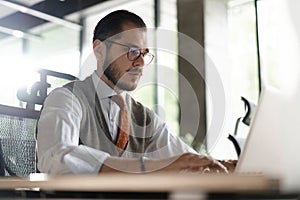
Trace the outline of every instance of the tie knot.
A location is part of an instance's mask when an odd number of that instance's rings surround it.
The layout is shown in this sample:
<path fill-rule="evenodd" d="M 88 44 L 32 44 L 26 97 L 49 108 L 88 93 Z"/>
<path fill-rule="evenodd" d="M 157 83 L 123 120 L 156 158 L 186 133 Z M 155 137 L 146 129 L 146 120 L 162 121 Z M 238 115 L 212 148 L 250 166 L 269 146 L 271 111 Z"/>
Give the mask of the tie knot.
<path fill-rule="evenodd" d="M 111 97 L 111 98 L 121 109 L 125 107 L 125 102 L 122 96 L 120 95 L 115 95 Z"/>

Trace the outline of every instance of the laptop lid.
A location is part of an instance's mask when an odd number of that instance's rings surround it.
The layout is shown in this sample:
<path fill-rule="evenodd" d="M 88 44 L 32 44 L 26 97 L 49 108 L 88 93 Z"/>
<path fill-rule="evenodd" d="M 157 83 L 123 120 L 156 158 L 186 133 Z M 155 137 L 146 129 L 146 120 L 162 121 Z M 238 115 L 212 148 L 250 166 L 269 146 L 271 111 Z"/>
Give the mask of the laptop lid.
<path fill-rule="evenodd" d="M 254 116 L 252 120 L 247 138 L 235 170 L 236 173 L 261 173 L 265 175 L 272 176 L 279 178 L 281 177 L 283 170 L 282 155 L 282 147 L 281 142 L 284 136 L 283 137 L 282 116 L 282 111 L 285 99 L 281 92 L 274 88 L 263 88 Z"/>

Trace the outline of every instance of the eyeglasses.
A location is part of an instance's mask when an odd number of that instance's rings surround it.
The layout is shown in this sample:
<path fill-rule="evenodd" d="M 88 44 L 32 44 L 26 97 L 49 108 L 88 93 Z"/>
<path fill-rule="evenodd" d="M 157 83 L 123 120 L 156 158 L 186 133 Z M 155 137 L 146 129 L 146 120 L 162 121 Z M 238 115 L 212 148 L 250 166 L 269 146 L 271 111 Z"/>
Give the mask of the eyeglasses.
<path fill-rule="evenodd" d="M 106 40 L 106 42 L 108 42 L 122 46 L 126 47 L 128 48 L 127 57 L 130 61 L 134 61 L 138 59 L 141 55 L 143 56 L 144 64 L 145 65 L 149 65 L 152 61 L 154 57 L 155 56 L 147 51 L 149 51 L 147 48 L 146 52 L 142 52 L 142 50 L 138 48 L 134 47 L 131 47 L 114 41 Z"/>

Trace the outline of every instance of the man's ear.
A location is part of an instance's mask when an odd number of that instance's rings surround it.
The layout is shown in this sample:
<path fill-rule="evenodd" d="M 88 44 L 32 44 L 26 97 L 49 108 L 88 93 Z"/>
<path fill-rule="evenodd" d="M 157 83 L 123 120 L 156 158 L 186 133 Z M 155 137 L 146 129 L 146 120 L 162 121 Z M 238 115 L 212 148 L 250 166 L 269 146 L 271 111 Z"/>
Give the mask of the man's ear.
<path fill-rule="evenodd" d="M 103 62 L 105 60 L 106 54 L 106 45 L 101 41 L 97 39 L 93 42 L 93 50 L 95 55 L 98 62 Z"/>

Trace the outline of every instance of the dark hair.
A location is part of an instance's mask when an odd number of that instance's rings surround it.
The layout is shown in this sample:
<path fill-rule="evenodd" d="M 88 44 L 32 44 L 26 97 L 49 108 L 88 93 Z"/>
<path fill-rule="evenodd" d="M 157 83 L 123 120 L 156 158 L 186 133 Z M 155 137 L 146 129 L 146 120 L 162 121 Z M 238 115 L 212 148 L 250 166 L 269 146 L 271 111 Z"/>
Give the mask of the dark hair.
<path fill-rule="evenodd" d="M 110 37 L 111 37 L 122 32 L 122 25 L 128 22 L 134 23 L 137 27 L 138 28 L 142 28 L 146 27 L 146 26 L 143 20 L 137 15 L 133 13 L 126 10 L 117 10 L 107 15 L 98 22 L 94 30 L 93 41 L 97 39 L 103 41 Z"/>

